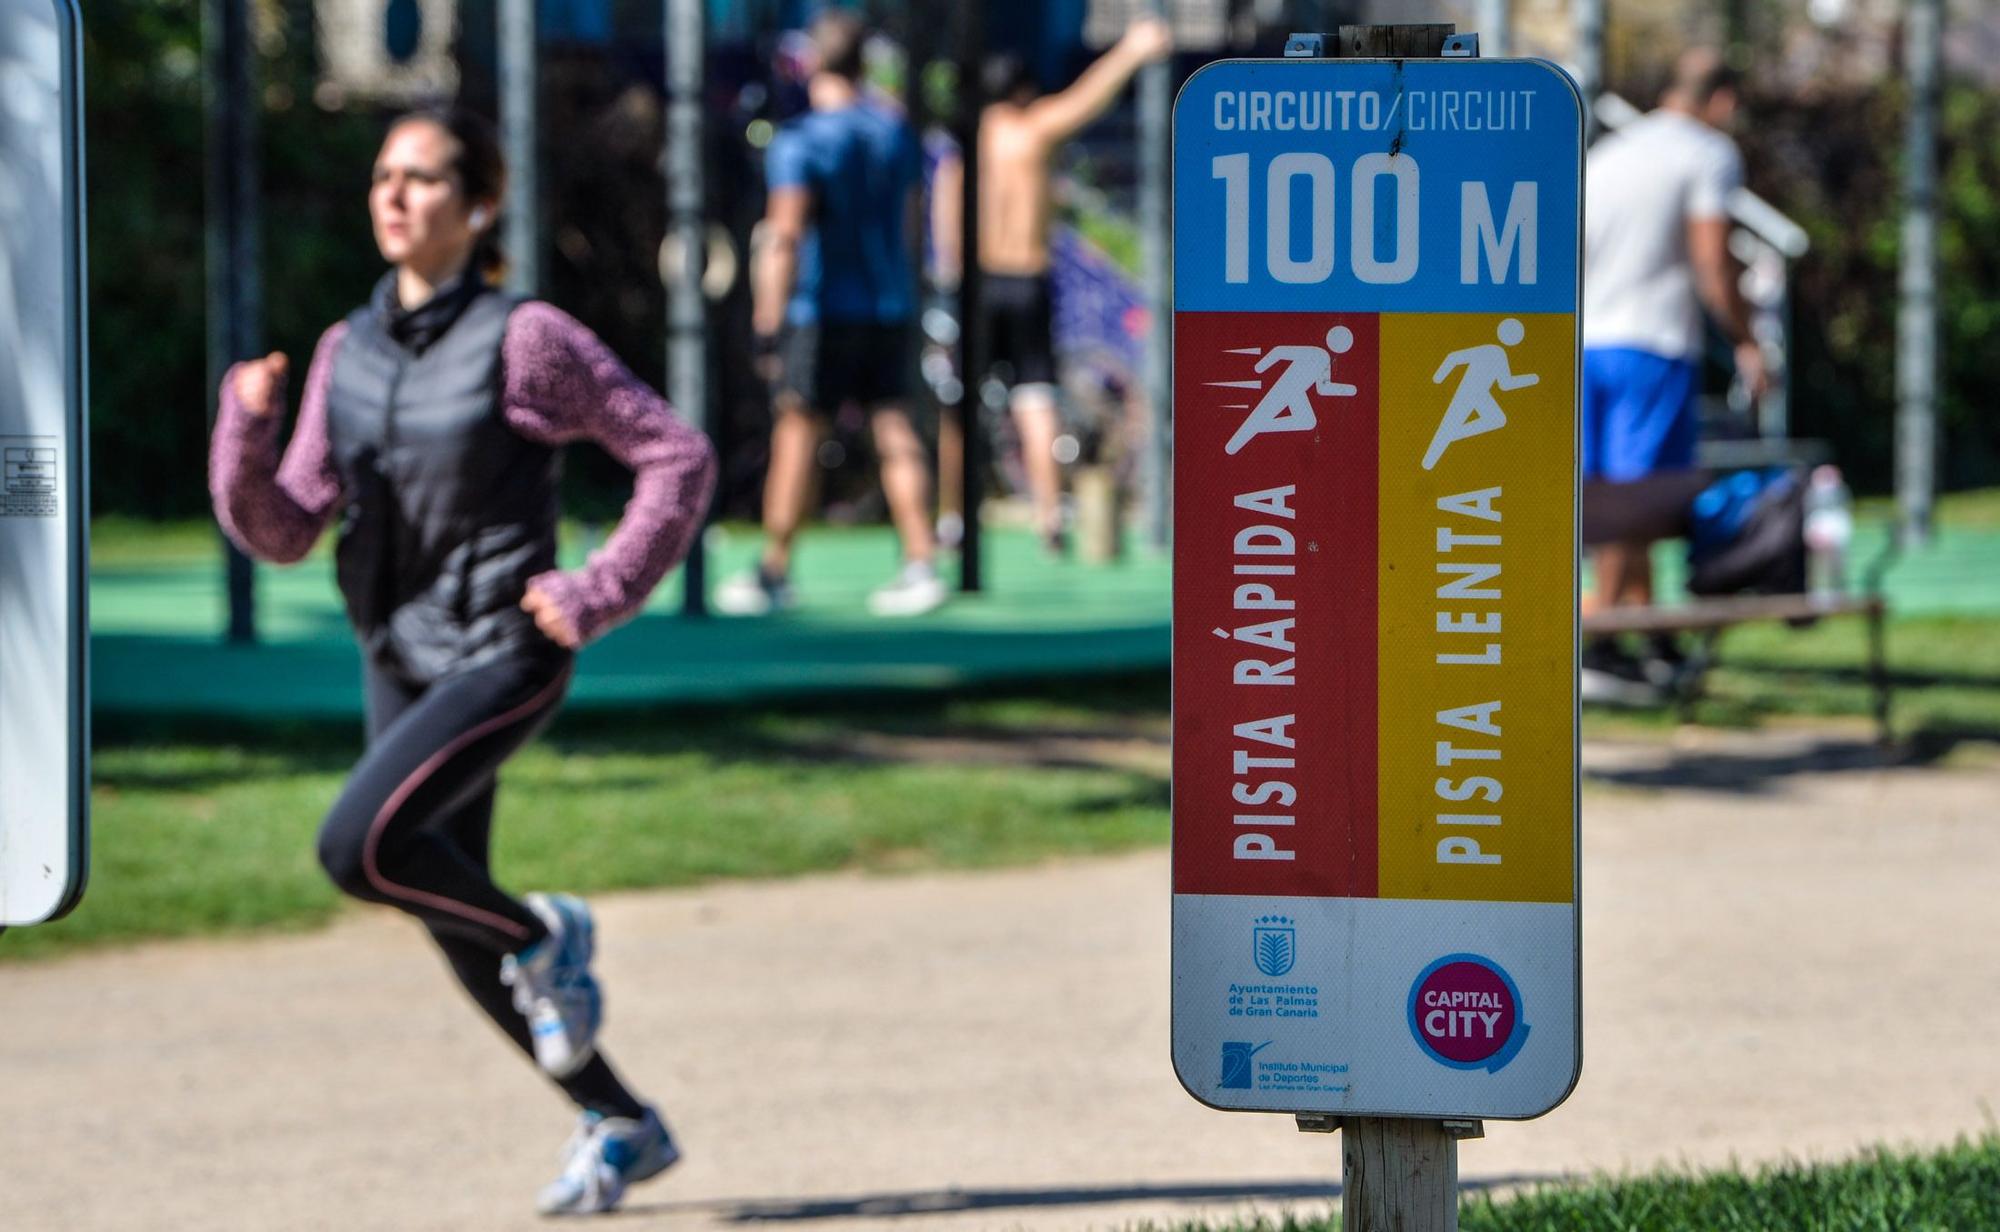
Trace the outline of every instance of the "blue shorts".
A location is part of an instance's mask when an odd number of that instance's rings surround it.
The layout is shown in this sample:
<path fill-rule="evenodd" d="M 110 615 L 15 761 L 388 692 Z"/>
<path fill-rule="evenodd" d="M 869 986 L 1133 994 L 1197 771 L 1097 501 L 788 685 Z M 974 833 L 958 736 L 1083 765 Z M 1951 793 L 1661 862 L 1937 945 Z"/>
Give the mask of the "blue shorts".
<path fill-rule="evenodd" d="M 1698 432 L 1697 397 L 1700 370 L 1692 360 L 1664 357 L 1637 348 L 1587 348 L 1583 353 L 1582 477 L 1627 483 L 1659 472 L 1690 469 L 1694 465 Z"/>

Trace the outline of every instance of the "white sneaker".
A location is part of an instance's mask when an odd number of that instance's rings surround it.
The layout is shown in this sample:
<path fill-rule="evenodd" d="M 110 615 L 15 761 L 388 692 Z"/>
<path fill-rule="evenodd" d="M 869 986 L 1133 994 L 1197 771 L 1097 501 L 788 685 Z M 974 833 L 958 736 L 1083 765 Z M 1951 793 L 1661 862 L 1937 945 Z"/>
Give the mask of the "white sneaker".
<path fill-rule="evenodd" d="M 501 980 L 513 988 L 513 1006 L 528 1019 L 537 1064 L 558 1080 L 572 1075 L 591 1059 L 603 1012 L 601 991 L 589 968 L 594 949 L 593 926 L 587 906 L 574 896 L 530 894 L 523 901 L 546 924 L 549 935 L 528 951 L 502 959 Z"/>
<path fill-rule="evenodd" d="M 538 1194 L 537 1209 L 543 1215 L 593 1214 L 614 1210 L 630 1185 L 660 1174 L 679 1160 L 680 1152 L 656 1110 L 648 1107 L 642 1119 L 608 1118 L 587 1111 L 563 1151 L 563 1172 Z"/>
<path fill-rule="evenodd" d="M 1603 669 L 1587 667 L 1581 669 L 1579 679 L 1579 695 L 1583 702 L 1626 708 L 1645 708 L 1663 705 L 1669 698 L 1664 691 L 1645 680 L 1633 680 Z"/>
<path fill-rule="evenodd" d="M 948 596 L 947 588 L 930 561 L 912 561 L 905 564 L 893 580 L 869 594 L 868 610 L 876 616 L 916 616 L 935 610 L 945 602 Z"/>
<path fill-rule="evenodd" d="M 797 601 L 795 592 L 787 576 L 769 574 L 761 566 L 727 579 L 716 587 L 713 597 L 714 606 L 725 615 L 760 616 L 794 607 Z"/>

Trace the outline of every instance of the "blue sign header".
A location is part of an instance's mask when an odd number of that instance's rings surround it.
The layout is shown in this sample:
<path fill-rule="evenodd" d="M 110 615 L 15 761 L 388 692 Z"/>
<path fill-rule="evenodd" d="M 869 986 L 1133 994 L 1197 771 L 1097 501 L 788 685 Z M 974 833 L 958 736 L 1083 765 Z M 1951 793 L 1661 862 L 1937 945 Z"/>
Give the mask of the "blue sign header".
<path fill-rule="evenodd" d="M 1574 85 L 1560 69 L 1541 60 L 1300 60 L 1216 62 L 1193 75 L 1175 108 L 1175 306 L 1177 311 L 1568 312 L 1576 311 L 1582 107 Z"/>

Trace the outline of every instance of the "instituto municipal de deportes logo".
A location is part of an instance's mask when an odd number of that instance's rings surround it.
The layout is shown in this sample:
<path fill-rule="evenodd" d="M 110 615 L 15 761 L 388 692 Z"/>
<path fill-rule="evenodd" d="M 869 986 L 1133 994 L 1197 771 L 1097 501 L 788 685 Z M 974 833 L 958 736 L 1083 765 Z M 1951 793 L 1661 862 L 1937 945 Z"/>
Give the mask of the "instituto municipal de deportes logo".
<path fill-rule="evenodd" d="M 1518 1054 L 1529 1033 L 1517 985 L 1499 964 L 1478 954 L 1460 953 L 1442 957 L 1425 968 L 1412 984 L 1408 1005 L 1409 1026 L 1418 1044 L 1433 1060 L 1456 1069 L 1499 1071 Z"/>
<path fill-rule="evenodd" d="M 1220 1080 L 1218 1086 L 1224 1089 L 1254 1089 L 1254 1056 L 1275 1041 L 1266 1041 L 1260 1044 L 1253 1044 L 1247 1041 L 1226 1041 L 1222 1043 Z"/>
<path fill-rule="evenodd" d="M 1258 917 L 1253 933 L 1253 952 L 1257 969 L 1265 976 L 1275 978 L 1287 974 L 1295 964 L 1296 956 L 1295 931 L 1292 918 L 1276 915 Z"/>

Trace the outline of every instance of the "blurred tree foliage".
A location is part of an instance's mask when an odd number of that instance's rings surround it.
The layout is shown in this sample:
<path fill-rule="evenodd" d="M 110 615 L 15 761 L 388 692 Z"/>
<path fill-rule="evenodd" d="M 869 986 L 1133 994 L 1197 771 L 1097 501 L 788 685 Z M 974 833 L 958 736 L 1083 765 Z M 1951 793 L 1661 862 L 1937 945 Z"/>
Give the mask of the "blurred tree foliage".
<path fill-rule="evenodd" d="M 92 360 L 93 499 L 97 510 L 160 518 L 203 515 L 208 390 L 205 375 L 202 97 L 199 0 L 93 0 L 85 12 Z M 1814 249 L 1796 268 L 1795 432 L 1829 438 L 1860 489 L 1886 491 L 1891 477 L 1901 127 L 1906 99 L 1896 87 L 1795 99 L 1758 97 L 1753 78 L 1751 108 L 1739 130 L 1753 187 L 1809 228 Z M 310 6 L 302 0 L 268 0 L 260 9 L 266 340 L 303 368 L 320 331 L 362 299 L 381 270 L 365 221 L 364 186 L 384 116 L 370 109 L 329 110 L 316 103 Z M 545 84 L 544 187 L 551 243 L 545 259 L 551 296 L 600 331 L 646 380 L 662 378 L 662 297 L 655 267 L 660 208 L 657 106 L 624 70 L 619 86 L 604 79 L 604 65 L 551 60 Z M 1964 84 L 1947 93 L 1943 182 L 1944 480 L 1953 487 L 2000 484 L 2000 366 L 1990 363 L 2000 322 L 2000 98 Z M 615 513 L 623 484 L 617 468 L 584 456 L 571 469 L 572 509 L 597 518 Z M 709 166 L 748 194 L 753 164 L 724 125 L 713 126 Z M 762 434 L 745 433 L 729 447 L 750 490 Z M 718 335 L 715 356 L 725 362 L 743 349 Z"/>
<path fill-rule="evenodd" d="M 84 19 L 91 370 L 92 494 L 96 510 L 158 515 L 192 513 L 203 505 L 203 275 L 201 77 L 198 5 L 191 0 L 109 0 L 87 6 Z"/>
<path fill-rule="evenodd" d="M 1830 439 L 1852 483 L 1862 490 L 1881 493 L 1892 487 L 1903 132 L 1908 95 L 1898 87 L 1801 99 L 1759 97 L 1753 79 L 1748 113 L 1736 128 L 1751 187 L 1801 223 L 1810 234 L 1813 249 L 1795 266 L 1794 434 Z M 1971 84 L 1958 84 L 1944 95 L 1940 169 L 1941 406 L 1941 479 L 1948 488 L 2000 485 L 2000 337 L 2000 96 Z"/>
<path fill-rule="evenodd" d="M 85 7 L 85 69 L 92 372 L 93 510 L 155 517 L 196 516 L 206 511 L 206 430 L 212 399 L 206 375 L 203 98 L 199 0 L 99 0 Z M 312 104 L 309 6 L 290 5 L 290 24 L 259 23 L 262 74 L 263 234 L 266 344 L 293 357 L 296 385 L 320 331 L 360 301 L 381 269 L 366 224 L 364 193 L 381 122 L 369 114 L 326 111 Z"/>

